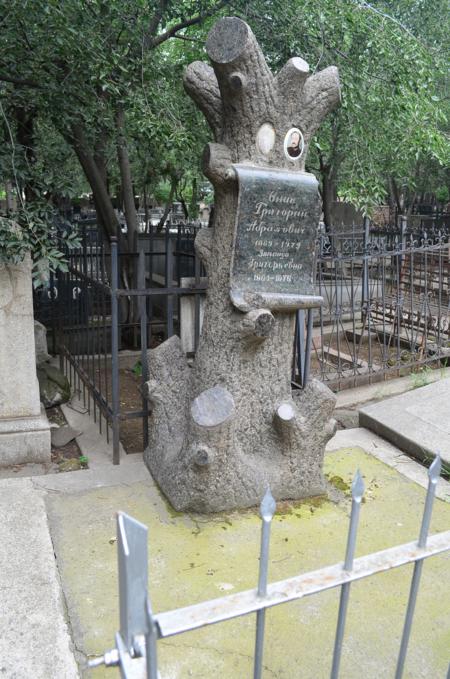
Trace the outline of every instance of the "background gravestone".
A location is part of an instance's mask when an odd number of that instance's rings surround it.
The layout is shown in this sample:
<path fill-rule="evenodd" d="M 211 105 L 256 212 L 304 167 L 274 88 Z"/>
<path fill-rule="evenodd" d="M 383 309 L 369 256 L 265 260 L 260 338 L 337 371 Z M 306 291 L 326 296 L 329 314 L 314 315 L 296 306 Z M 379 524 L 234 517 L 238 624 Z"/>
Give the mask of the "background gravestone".
<path fill-rule="evenodd" d="M 41 409 L 36 371 L 31 268 L 31 261 L 28 256 L 21 264 L 7 265 L 0 263 L 0 467 L 29 462 L 51 462 L 50 431 L 49 424 L 45 414 Z"/>
<path fill-rule="evenodd" d="M 317 180 L 304 171 L 307 148 L 323 117 L 339 103 L 338 69 L 331 67 L 310 76 L 308 65 L 300 58 L 292 58 L 274 78 L 248 24 L 237 18 L 223 18 L 211 29 L 206 46 L 212 65 L 196 61 L 186 69 L 184 87 L 206 117 L 215 139 L 204 151 L 203 166 L 216 191 L 213 229 L 201 229 L 194 244 L 207 269 L 209 281 L 203 326 L 194 366 L 189 368 L 178 337 L 172 337 L 150 352 L 148 394 L 152 408 L 149 446 L 145 454 L 146 464 L 175 509 L 211 512 L 258 504 L 268 483 L 276 499 L 305 497 L 323 492 L 322 464 L 325 444 L 334 432 L 333 413 L 335 398 L 325 385 L 312 380 L 304 390 L 291 390 L 291 364 L 296 309 L 318 304 L 314 295 L 312 246 L 319 219 Z"/>

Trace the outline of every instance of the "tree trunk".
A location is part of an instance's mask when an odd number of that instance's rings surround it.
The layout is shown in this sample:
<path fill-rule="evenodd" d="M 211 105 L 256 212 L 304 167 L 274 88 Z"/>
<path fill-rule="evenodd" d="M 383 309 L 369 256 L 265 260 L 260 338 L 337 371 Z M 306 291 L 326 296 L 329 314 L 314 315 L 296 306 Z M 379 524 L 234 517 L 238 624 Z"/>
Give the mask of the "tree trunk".
<path fill-rule="evenodd" d="M 36 115 L 35 109 L 30 110 L 20 107 L 16 107 L 15 113 L 17 128 L 17 142 L 22 148 L 24 159 L 24 164 L 30 171 L 36 161 L 35 150 L 34 125 Z M 27 203 L 33 202 L 37 198 L 36 188 L 31 179 L 27 179 L 23 187 L 24 196 Z"/>
<path fill-rule="evenodd" d="M 160 220 L 157 225 L 157 232 L 162 231 L 172 206 L 177 184 L 177 179 L 172 178 L 171 183 L 171 187 L 168 199 L 162 216 Z"/>
<path fill-rule="evenodd" d="M 178 337 L 174 336 L 150 352 L 148 394 L 152 407 L 151 436 L 145 459 L 158 483 L 176 509 L 212 512 L 258 504 L 268 483 L 276 499 L 297 498 L 324 492 L 322 465 L 325 443 L 334 432 L 334 420 L 330 420 L 335 398 L 326 386 L 312 380 L 304 390 L 291 391 L 291 362 L 296 310 L 272 310 L 255 307 L 244 313 L 236 308 L 230 299 L 230 276 L 238 201 L 238 186 L 232 163 L 244 163 L 250 167 L 292 169 L 292 163 L 284 155 L 283 144 L 286 131 L 297 126 L 304 132 L 305 152 L 295 168 L 303 173 L 307 147 L 323 116 L 339 102 L 338 72 L 333 66 L 308 78 L 308 66 L 302 59 L 291 59 L 275 79 L 270 71 L 253 34 L 247 24 L 236 18 L 224 18 L 215 25 L 207 39 L 207 51 L 214 68 L 202 62 L 192 63 L 185 73 L 185 88 L 205 115 L 217 143 L 208 144 L 204 156 L 204 171 L 215 187 L 214 228 L 199 230 L 195 244 L 208 272 L 208 288 L 202 332 L 193 368 L 189 368 Z M 275 134 L 273 147 L 261 151 L 255 143 L 262 124 L 272 122 Z"/>
<path fill-rule="evenodd" d="M 149 218 L 148 201 L 146 185 L 144 182 L 143 191 L 144 208 L 145 218 L 145 233 L 149 233 Z"/>
<path fill-rule="evenodd" d="M 321 173 L 322 181 L 322 186 L 321 193 L 324 222 L 327 233 L 331 231 L 333 225 L 332 208 L 334 197 L 334 185 L 329 168 L 327 170 Z"/>
<path fill-rule="evenodd" d="M 113 207 L 102 172 L 98 167 L 86 139 L 83 128 L 79 123 L 72 126 L 72 139 L 70 140 L 83 170 L 92 190 L 98 218 L 107 238 L 116 237 L 120 237 L 120 230 L 118 220 Z"/>
<path fill-rule="evenodd" d="M 125 121 L 123 108 L 119 105 L 116 115 L 117 137 L 117 150 L 120 173 L 125 215 L 127 226 L 127 234 L 128 248 L 131 253 L 135 250 L 135 240 L 138 230 L 137 217 L 134 199 L 134 195 L 130 164 L 128 150 L 125 135 Z"/>

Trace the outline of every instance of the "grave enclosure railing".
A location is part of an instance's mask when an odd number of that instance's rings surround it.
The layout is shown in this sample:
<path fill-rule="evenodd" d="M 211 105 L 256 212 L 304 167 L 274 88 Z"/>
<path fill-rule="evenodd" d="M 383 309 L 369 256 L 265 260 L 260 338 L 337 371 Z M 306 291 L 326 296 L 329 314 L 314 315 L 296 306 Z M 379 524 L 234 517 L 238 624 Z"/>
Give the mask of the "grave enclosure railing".
<path fill-rule="evenodd" d="M 364 220 L 364 227 L 320 236 L 316 283 L 318 292 L 324 299 L 323 307 L 315 312 L 315 319 L 311 339 L 311 375 L 326 383 L 335 391 L 381 380 L 446 364 L 450 351 L 450 296 L 449 231 L 447 221 L 434 227 L 430 221 L 426 230 L 410 231 L 405 219 L 401 218 L 397 226 L 383 229 L 372 227 L 369 220 Z"/>
<path fill-rule="evenodd" d="M 54 351 L 60 353 L 61 365 L 86 409 L 91 412 L 108 438 L 112 434 L 114 463 L 119 463 L 120 441 L 129 431 L 137 453 L 145 448 L 148 437 L 148 405 L 143 387 L 148 378 L 147 350 L 174 334 L 180 335 L 186 354 L 194 356 L 199 338 L 207 279 L 193 246 L 198 224 L 177 224 L 162 231 L 139 235 L 133 253 L 122 253 L 117 243 L 105 246 L 94 224 L 81 225 L 81 248 L 67 251 L 69 273 L 51 280 L 48 289 L 35 292 L 35 316 L 48 326 Z M 337 390 L 445 365 L 450 353 L 450 276 L 448 218 L 426 222 L 426 230 L 411 231 L 402 217 L 396 225 L 380 229 L 366 221 L 359 227 L 320 234 L 317 248 L 316 291 L 323 296 L 324 304 L 320 309 L 298 312 L 293 340 L 292 381 L 295 387 L 303 387 L 311 376 Z"/>
<path fill-rule="evenodd" d="M 35 315 L 48 324 L 55 351 L 59 353 L 61 370 L 68 376 L 73 391 L 79 398 L 87 412 L 98 422 L 100 432 L 105 434 L 108 441 L 112 438 L 113 462 L 118 465 L 120 458 L 120 432 L 132 422 L 141 422 L 140 430 L 134 429 L 140 452 L 146 447 L 148 439 L 148 404 L 144 387 L 148 379 L 148 349 L 180 330 L 180 313 L 192 315 L 192 346 L 187 347 L 188 353 L 194 353 L 200 333 L 200 295 L 205 289 L 202 267 L 194 251 L 193 244 L 198 226 L 183 224 L 165 232 L 140 235 L 134 253 L 121 252 L 116 239 L 106 246 L 95 228 L 81 227 L 81 247 L 66 251 L 68 273 L 51 279 L 49 287 L 35 305 L 41 311 Z M 128 378 L 132 395 L 124 396 L 121 385 Z M 188 307 L 183 309 L 184 297 L 189 298 Z M 140 349 L 122 351 L 126 346 Z"/>
<path fill-rule="evenodd" d="M 159 640 L 238 617 L 256 614 L 256 627 L 253 661 L 253 679 L 261 679 L 264 673 L 263 665 L 266 613 L 268 608 L 297 600 L 334 588 L 340 588 L 340 594 L 333 654 L 330 660 L 330 679 L 338 679 L 345 640 L 345 630 L 351 583 L 408 564 L 414 564 L 413 572 L 395 672 L 395 679 L 402 679 L 424 563 L 427 558 L 450 550 L 450 530 L 428 536 L 436 488 L 441 466 L 440 458 L 436 457 L 428 472 L 429 480 L 418 541 L 355 558 L 356 540 L 364 486 L 360 472 L 356 473 L 352 486 L 352 506 L 344 562 L 269 584 L 268 579 L 271 522 L 276 509 L 275 502 L 268 489 L 261 504 L 262 529 L 261 533 L 258 588 L 162 613 L 155 613 L 152 609 L 148 592 L 147 527 L 126 514 L 119 513 L 117 520 L 120 628 L 116 635 L 116 648 L 89 662 L 91 669 L 100 666 L 119 667 L 122 679 L 155 679 L 159 677 L 157 648 Z M 286 676 L 301 676 L 301 668 L 285 667 Z M 216 676 L 213 668 L 210 677 Z M 385 667 L 382 676 L 386 678 Z M 450 675 L 449 665 L 447 679 Z"/>

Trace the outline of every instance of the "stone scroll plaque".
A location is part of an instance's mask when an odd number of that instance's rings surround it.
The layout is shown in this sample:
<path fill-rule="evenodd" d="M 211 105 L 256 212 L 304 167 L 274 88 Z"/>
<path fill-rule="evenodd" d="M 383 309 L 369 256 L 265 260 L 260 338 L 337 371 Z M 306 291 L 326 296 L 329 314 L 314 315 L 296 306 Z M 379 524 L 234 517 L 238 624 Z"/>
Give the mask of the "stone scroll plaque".
<path fill-rule="evenodd" d="M 317 179 L 312 174 L 238 165 L 233 165 L 239 180 L 239 195 L 233 253 L 231 265 L 230 292 L 231 300 L 236 307 L 245 312 L 258 307 L 262 307 L 276 310 L 305 308 L 321 305 L 322 298 L 314 294 L 315 244 L 320 215 L 320 204 Z"/>

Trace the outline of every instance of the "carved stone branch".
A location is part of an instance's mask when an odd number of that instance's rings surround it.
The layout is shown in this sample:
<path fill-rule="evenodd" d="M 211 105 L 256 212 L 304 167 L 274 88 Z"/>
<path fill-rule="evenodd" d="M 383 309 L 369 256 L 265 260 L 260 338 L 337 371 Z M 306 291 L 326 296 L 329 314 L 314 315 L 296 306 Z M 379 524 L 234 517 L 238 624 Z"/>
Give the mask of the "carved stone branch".
<path fill-rule="evenodd" d="M 204 148 L 202 160 L 202 168 L 204 173 L 217 189 L 222 185 L 235 179 L 235 174 L 232 165 L 232 158 L 231 153 L 228 147 L 222 144 L 212 143 L 208 143 Z"/>
<path fill-rule="evenodd" d="M 266 309 L 256 309 L 245 314 L 240 324 L 240 331 L 243 336 L 252 338 L 260 341 L 266 339 L 271 333 L 275 323 L 275 319 L 272 313 Z"/>
<path fill-rule="evenodd" d="M 303 120 L 303 124 L 308 134 L 308 138 L 311 138 L 319 127 L 323 118 L 340 103 L 340 84 L 338 70 L 335 66 L 331 66 L 306 79 L 298 107 L 299 113 Z"/>
<path fill-rule="evenodd" d="M 278 73 L 275 78 L 279 96 L 297 104 L 305 82 L 308 77 L 310 72 L 308 63 L 300 57 L 292 57 Z"/>
<path fill-rule="evenodd" d="M 196 251 L 206 268 L 208 268 L 208 263 L 211 257 L 214 229 L 210 228 L 203 228 L 198 231 L 195 239 L 194 246 Z"/>
<path fill-rule="evenodd" d="M 243 155 L 251 158 L 250 149 L 254 149 L 255 129 L 265 121 L 275 118 L 276 101 L 274 79 L 254 35 L 248 25 L 237 17 L 226 17 L 217 22 L 208 36 L 206 48 L 214 68 L 222 98 L 223 110 L 223 134 L 221 139 L 232 151 L 234 160 Z M 263 105 L 264 110 L 258 110 L 259 102 Z"/>
<path fill-rule="evenodd" d="M 220 139 L 222 127 L 222 104 L 217 80 L 213 70 L 209 65 L 203 62 L 197 61 L 192 63 L 185 69 L 183 83 L 186 91 L 196 103 L 198 107 L 203 113 L 216 139 Z"/>
<path fill-rule="evenodd" d="M 275 425 L 281 435 L 289 445 L 302 428 L 304 422 L 304 418 L 302 418 L 293 400 L 288 400 L 279 404 L 276 409 L 274 416 Z"/>

